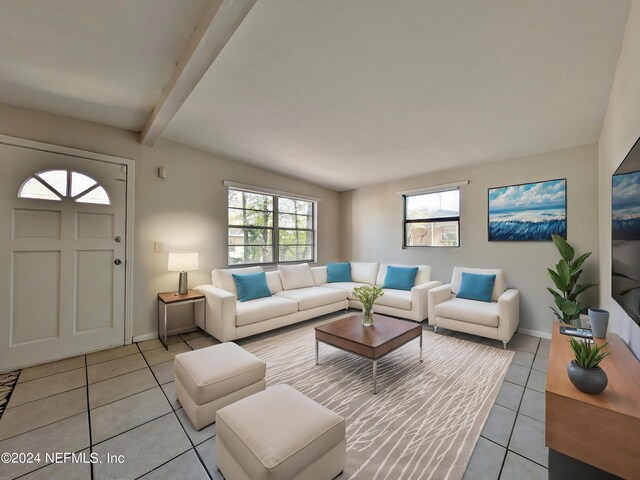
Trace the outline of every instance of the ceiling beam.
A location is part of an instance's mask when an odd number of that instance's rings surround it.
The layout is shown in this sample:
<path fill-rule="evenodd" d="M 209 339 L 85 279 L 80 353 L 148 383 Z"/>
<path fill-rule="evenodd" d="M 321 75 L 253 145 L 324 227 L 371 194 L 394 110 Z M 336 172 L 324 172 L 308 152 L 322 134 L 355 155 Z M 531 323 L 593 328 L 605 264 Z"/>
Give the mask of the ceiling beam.
<path fill-rule="evenodd" d="M 157 140 L 181 106 L 210 67 L 257 0 L 211 0 L 199 21 L 170 78 L 140 135 L 140 141 L 143 145 L 152 146 Z"/>

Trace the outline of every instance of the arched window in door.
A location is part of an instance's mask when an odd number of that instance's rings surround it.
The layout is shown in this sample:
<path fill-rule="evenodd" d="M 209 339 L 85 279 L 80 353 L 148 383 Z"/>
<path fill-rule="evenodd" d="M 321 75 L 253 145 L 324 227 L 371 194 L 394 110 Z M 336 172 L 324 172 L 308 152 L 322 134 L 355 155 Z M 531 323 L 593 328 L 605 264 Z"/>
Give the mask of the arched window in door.
<path fill-rule="evenodd" d="M 85 174 L 69 170 L 46 170 L 35 174 L 26 180 L 19 189 L 18 196 L 20 198 L 60 201 L 66 198 L 71 198 L 74 202 L 81 203 L 110 205 L 110 199 L 105 189 L 99 185 L 97 181 Z"/>

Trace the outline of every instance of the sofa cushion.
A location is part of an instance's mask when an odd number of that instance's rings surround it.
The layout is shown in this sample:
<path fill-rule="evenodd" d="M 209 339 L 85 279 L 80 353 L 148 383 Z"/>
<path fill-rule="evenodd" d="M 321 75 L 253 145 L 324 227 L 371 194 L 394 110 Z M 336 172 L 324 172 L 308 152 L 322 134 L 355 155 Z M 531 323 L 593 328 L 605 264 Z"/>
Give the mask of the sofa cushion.
<path fill-rule="evenodd" d="M 492 298 L 493 287 L 495 282 L 495 275 L 476 274 L 465 272 L 463 272 L 461 278 L 461 283 L 457 297 L 472 300 L 487 302 L 491 302 Z"/>
<path fill-rule="evenodd" d="M 392 289 L 383 289 L 384 295 L 378 298 L 374 303 L 378 305 L 382 305 L 405 310 L 411 310 L 412 306 L 411 295 L 411 291 Z"/>
<path fill-rule="evenodd" d="M 283 288 L 279 272 L 277 271 L 266 272 L 266 279 L 270 290 L 272 294 L 276 293 L 283 290 Z"/>
<path fill-rule="evenodd" d="M 362 286 L 367 284 L 362 283 L 350 282 L 336 282 L 332 283 L 326 283 L 322 285 L 322 287 L 333 288 L 345 291 L 347 295 L 347 299 L 352 300 L 356 299 L 352 292 L 354 288 Z"/>
<path fill-rule="evenodd" d="M 349 262 L 342 262 L 338 263 L 327 263 L 327 283 L 346 282 L 351 282 L 351 267 Z"/>
<path fill-rule="evenodd" d="M 279 266 L 279 270 L 282 283 L 284 290 L 289 290 L 310 287 L 314 287 L 314 280 L 311 272 L 310 267 L 306 262 L 302 264 L 294 265 L 283 265 Z"/>
<path fill-rule="evenodd" d="M 492 274 L 496 275 L 495 281 L 492 294 L 492 301 L 496 302 L 500 296 L 506 289 L 506 285 L 504 273 L 502 269 L 488 269 L 472 268 L 454 267 L 451 283 L 451 291 L 456 295 L 458 294 L 461 282 L 461 277 L 463 272 L 478 274 L 486 274 L 490 275 Z"/>
<path fill-rule="evenodd" d="M 310 287 L 306 288 L 300 288 L 293 290 L 287 290 L 277 293 L 276 296 L 298 302 L 298 309 L 301 311 L 323 306 L 346 300 L 347 296 L 345 290 L 332 289 L 320 287 Z"/>
<path fill-rule="evenodd" d="M 174 362 L 175 375 L 197 405 L 201 405 L 217 399 L 264 379 L 266 372 L 266 363 L 232 342 L 226 342 L 221 344 L 176 355 Z"/>
<path fill-rule="evenodd" d="M 319 267 L 311 267 L 311 270 L 314 281 L 314 286 L 320 286 L 327 283 L 327 270 L 326 266 L 321 266 Z"/>
<path fill-rule="evenodd" d="M 231 269 L 216 269 L 212 271 L 212 281 L 213 285 L 237 296 L 237 289 L 233 278 L 233 274 L 248 274 L 262 272 L 263 270 L 261 266 L 256 266 L 254 267 L 250 267 Z"/>
<path fill-rule="evenodd" d="M 379 263 L 367 262 L 351 262 L 351 278 L 352 282 L 363 283 L 371 285 L 375 284 L 378 272 L 379 267 Z"/>
<path fill-rule="evenodd" d="M 270 297 L 272 294 L 267 283 L 265 272 L 259 272 L 252 274 L 233 274 L 234 279 L 238 293 L 238 299 L 240 302 L 244 302 L 260 298 Z"/>
<path fill-rule="evenodd" d="M 427 265 L 419 265 L 397 264 L 392 264 L 393 266 L 404 267 L 418 267 L 418 271 L 416 275 L 414 284 L 415 286 L 427 283 L 431 280 L 431 267 Z M 379 270 L 376 282 L 377 285 L 382 287 L 386 276 L 387 269 L 390 264 L 380 264 Z"/>
<path fill-rule="evenodd" d="M 415 282 L 415 278 L 419 267 L 399 267 L 390 265 L 387 269 L 383 289 L 392 289 L 410 291 L 413 287 Z"/>
<path fill-rule="evenodd" d="M 236 302 L 236 326 L 244 326 L 277 317 L 297 312 L 298 308 L 297 302 L 277 296 L 279 293 L 270 297 L 257 299 L 245 302 Z"/>
<path fill-rule="evenodd" d="M 499 308 L 496 302 L 490 303 L 459 298 L 453 298 L 437 305 L 435 311 L 437 316 L 460 321 L 492 327 L 498 327 L 499 321 Z"/>
<path fill-rule="evenodd" d="M 345 419 L 299 392 L 289 385 L 280 384 L 247 397 L 219 410 L 217 414 L 217 441 L 221 442 L 237 462 L 241 462 L 246 478 L 257 480 L 276 480 L 296 478 L 324 478 L 318 471 L 315 476 L 297 476 L 328 452 L 345 440 Z"/>

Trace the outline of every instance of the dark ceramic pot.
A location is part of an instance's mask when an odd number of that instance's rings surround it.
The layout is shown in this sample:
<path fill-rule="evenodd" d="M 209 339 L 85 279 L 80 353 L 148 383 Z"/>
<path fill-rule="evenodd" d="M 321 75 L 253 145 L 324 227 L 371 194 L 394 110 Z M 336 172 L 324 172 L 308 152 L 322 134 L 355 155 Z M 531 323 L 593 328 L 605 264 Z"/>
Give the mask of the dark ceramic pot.
<path fill-rule="evenodd" d="M 567 369 L 569 378 L 575 387 L 581 391 L 586 393 L 595 394 L 601 393 L 606 387 L 608 383 L 608 378 L 605 372 L 600 368 L 587 369 L 578 365 L 574 359 L 568 365 Z"/>

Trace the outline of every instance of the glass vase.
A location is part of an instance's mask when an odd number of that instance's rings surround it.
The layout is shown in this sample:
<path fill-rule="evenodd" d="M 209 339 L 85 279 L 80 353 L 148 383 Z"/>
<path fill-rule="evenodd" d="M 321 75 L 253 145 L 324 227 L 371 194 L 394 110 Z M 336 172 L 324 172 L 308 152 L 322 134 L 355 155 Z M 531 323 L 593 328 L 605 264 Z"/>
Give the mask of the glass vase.
<path fill-rule="evenodd" d="M 366 305 L 364 308 L 363 306 L 363 311 L 362 322 L 363 326 L 373 326 L 374 322 L 373 321 L 373 311 L 372 307 L 368 307 L 367 309 Z"/>

